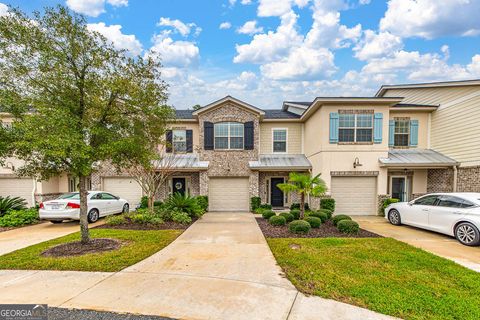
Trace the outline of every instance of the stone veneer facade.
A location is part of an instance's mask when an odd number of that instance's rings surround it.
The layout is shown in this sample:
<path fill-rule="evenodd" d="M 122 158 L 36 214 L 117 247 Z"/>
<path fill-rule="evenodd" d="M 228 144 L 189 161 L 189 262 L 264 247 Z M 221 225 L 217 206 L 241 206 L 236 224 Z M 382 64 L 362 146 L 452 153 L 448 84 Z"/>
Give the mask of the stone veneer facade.
<path fill-rule="evenodd" d="M 427 188 L 427 193 L 436 192 L 453 192 L 454 169 L 428 169 Z M 457 192 L 480 192 L 480 166 L 473 166 L 469 167 L 459 167 L 457 173 Z"/>

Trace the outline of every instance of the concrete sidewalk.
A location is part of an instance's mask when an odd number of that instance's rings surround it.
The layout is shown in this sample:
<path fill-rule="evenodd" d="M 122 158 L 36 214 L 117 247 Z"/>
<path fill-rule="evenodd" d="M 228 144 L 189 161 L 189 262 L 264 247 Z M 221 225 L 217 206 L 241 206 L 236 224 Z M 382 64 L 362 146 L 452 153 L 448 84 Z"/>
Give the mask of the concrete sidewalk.
<path fill-rule="evenodd" d="M 404 225 L 400 226 L 391 225 L 385 218 L 377 216 L 359 216 L 354 218 L 359 224 L 361 228 L 378 234 L 386 237 L 390 237 L 430 252 L 442 257 L 452 260 L 459 264 L 475 271 L 480 272 L 480 247 L 471 247 L 463 245 L 454 238 L 449 236 L 417 228 Z"/>
<path fill-rule="evenodd" d="M 4 254 L 42 242 L 64 236 L 68 234 L 80 231 L 79 221 L 71 221 L 58 224 L 53 224 L 49 222 L 19 228 L 7 231 L 0 232 L 0 255 Z M 97 222 L 88 226 L 93 227 L 103 224 L 103 218 Z"/>
<path fill-rule="evenodd" d="M 208 213 L 163 250 L 133 266 L 116 273 L 59 272 L 51 271 L 0 271 L 2 303 L 47 303 L 52 306 L 154 315 L 183 319 L 391 319 L 386 316 L 364 309 L 317 297 L 307 297 L 299 293 L 283 275 L 272 254 L 252 214 L 232 213 Z"/>

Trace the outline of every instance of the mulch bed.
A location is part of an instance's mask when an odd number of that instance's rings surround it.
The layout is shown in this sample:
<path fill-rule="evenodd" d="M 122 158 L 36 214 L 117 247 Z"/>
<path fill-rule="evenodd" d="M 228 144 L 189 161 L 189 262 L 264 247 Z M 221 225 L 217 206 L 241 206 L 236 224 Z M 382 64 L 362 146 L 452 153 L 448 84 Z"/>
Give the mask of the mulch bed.
<path fill-rule="evenodd" d="M 150 224 L 146 224 L 130 223 L 132 222 L 116 225 L 108 225 L 106 224 L 95 227 L 101 229 L 112 229 L 135 230 L 183 230 L 188 228 L 192 224 L 197 220 L 193 220 L 191 224 L 182 224 L 170 221 L 167 221 L 163 223 L 158 225 Z"/>
<path fill-rule="evenodd" d="M 381 236 L 371 232 L 361 229 L 360 229 L 358 234 L 348 234 L 342 233 L 333 225 L 332 221 L 328 221 L 321 225 L 320 228 L 311 228 L 308 234 L 295 234 L 289 231 L 288 224 L 285 226 L 273 226 L 266 220 L 262 218 L 256 218 L 256 220 L 265 237 L 268 238 L 327 238 L 331 237 L 340 238 L 380 238 Z"/>
<path fill-rule="evenodd" d="M 71 242 L 58 245 L 48 249 L 44 251 L 41 255 L 45 257 L 59 257 L 78 256 L 87 254 L 96 253 L 115 250 L 120 248 L 124 243 L 120 240 L 105 238 L 97 238 L 92 240 L 87 244 L 83 244 L 79 241 Z"/>

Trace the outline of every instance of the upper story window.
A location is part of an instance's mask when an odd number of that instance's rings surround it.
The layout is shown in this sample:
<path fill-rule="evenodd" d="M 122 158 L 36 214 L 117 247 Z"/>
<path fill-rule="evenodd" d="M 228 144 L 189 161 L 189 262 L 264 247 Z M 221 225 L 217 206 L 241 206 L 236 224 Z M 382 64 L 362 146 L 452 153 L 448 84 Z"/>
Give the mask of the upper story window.
<path fill-rule="evenodd" d="M 287 151 L 287 129 L 273 129 L 273 152 L 276 152 L 283 153 Z"/>
<path fill-rule="evenodd" d="M 215 149 L 227 150 L 230 149 L 244 149 L 244 123 L 228 122 L 222 122 L 214 124 L 214 139 Z"/>
<path fill-rule="evenodd" d="M 397 147 L 407 147 L 409 146 L 410 136 L 410 119 L 408 118 L 395 118 L 394 121 L 394 146 Z"/>
<path fill-rule="evenodd" d="M 172 130 L 172 141 L 173 151 L 179 153 L 188 151 L 187 150 L 187 139 L 186 130 Z"/>
<path fill-rule="evenodd" d="M 339 113 L 339 121 L 338 142 L 372 142 L 373 130 L 373 113 Z"/>

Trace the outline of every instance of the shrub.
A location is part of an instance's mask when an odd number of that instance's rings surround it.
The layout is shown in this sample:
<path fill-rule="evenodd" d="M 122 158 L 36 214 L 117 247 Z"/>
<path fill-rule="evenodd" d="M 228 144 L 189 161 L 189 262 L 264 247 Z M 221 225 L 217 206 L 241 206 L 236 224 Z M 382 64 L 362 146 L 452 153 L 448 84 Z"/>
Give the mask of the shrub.
<path fill-rule="evenodd" d="M 285 217 L 281 216 L 273 216 L 269 218 L 269 223 L 274 226 L 282 226 L 286 224 L 286 220 Z"/>
<path fill-rule="evenodd" d="M 333 215 L 332 221 L 335 226 L 337 225 L 339 221 L 344 220 L 352 220 L 350 216 L 346 215 L 335 215 L 334 217 Z"/>
<path fill-rule="evenodd" d="M 323 209 L 327 209 L 331 211 L 333 213 L 335 210 L 335 199 L 331 198 L 324 198 L 320 200 L 320 208 Z"/>
<path fill-rule="evenodd" d="M 288 223 L 294 220 L 295 219 L 293 215 L 291 213 L 285 212 L 283 212 L 278 215 L 284 217 L 287 223 Z"/>
<path fill-rule="evenodd" d="M 130 215 L 130 219 L 133 223 L 142 224 L 148 224 L 151 219 L 149 214 L 145 213 L 137 213 Z"/>
<path fill-rule="evenodd" d="M 171 196 L 165 201 L 165 208 L 174 211 L 180 211 L 188 214 L 191 218 L 196 217 L 200 217 L 204 212 L 197 202 L 196 198 L 187 195 L 183 195 L 179 193 L 176 193 Z"/>
<path fill-rule="evenodd" d="M 1 197 L 0 195 L 0 217 L 4 215 L 9 211 L 14 210 L 21 210 L 26 209 L 26 205 L 27 205 L 26 201 L 22 198 L 18 197 L 9 197 L 11 196 Z"/>
<path fill-rule="evenodd" d="M 159 200 L 155 201 L 154 202 L 154 207 L 161 207 L 163 204 L 163 202 Z"/>
<path fill-rule="evenodd" d="M 148 197 L 146 196 L 142 196 L 140 201 L 140 205 L 139 208 L 147 208 L 148 206 Z"/>
<path fill-rule="evenodd" d="M 275 214 L 276 213 L 270 210 L 267 210 L 262 213 L 262 217 L 265 219 L 270 219 L 270 217 L 277 215 Z"/>
<path fill-rule="evenodd" d="M 298 209 L 294 209 L 290 211 L 290 214 L 293 215 L 294 219 L 297 220 L 299 219 L 300 215 L 300 210 Z"/>
<path fill-rule="evenodd" d="M 355 234 L 359 232 L 359 225 L 357 222 L 350 220 L 342 220 L 338 222 L 337 227 L 340 232 L 345 233 L 351 234 Z"/>
<path fill-rule="evenodd" d="M 272 205 L 270 204 L 261 204 L 259 207 L 259 208 L 271 210 L 272 209 Z"/>
<path fill-rule="evenodd" d="M 257 208 L 254 212 L 257 214 L 262 214 L 266 211 L 270 211 L 269 209 L 259 208 Z"/>
<path fill-rule="evenodd" d="M 380 215 L 384 215 L 384 211 L 390 204 L 399 202 L 399 199 L 393 198 L 388 198 L 384 200 L 382 204 L 382 209 L 380 213 L 382 214 Z"/>
<path fill-rule="evenodd" d="M 320 210 L 318 211 L 317 211 L 310 213 L 309 217 L 316 217 L 322 220 L 320 221 L 323 223 L 324 223 L 328 220 L 328 216 L 326 212 Z"/>
<path fill-rule="evenodd" d="M 326 214 L 327 216 L 327 218 L 328 220 L 332 218 L 333 212 L 331 210 L 327 209 L 319 209 L 318 212 L 322 212 Z"/>
<path fill-rule="evenodd" d="M 309 217 L 305 217 L 304 220 L 309 223 L 312 228 L 319 228 L 322 223 L 322 220 L 320 218 L 312 216 L 307 216 Z"/>
<path fill-rule="evenodd" d="M 116 225 L 120 225 L 126 223 L 126 219 L 124 215 L 111 215 L 106 217 L 105 222 L 108 225 L 114 226 Z"/>
<path fill-rule="evenodd" d="M 259 208 L 261 204 L 261 198 L 259 197 L 251 197 L 250 202 L 250 207 L 252 212 L 256 212 L 254 211 Z"/>
<path fill-rule="evenodd" d="M 171 216 L 172 221 L 183 224 L 188 224 L 192 222 L 192 220 L 190 216 L 186 213 L 181 211 L 174 211 Z"/>
<path fill-rule="evenodd" d="M 206 212 L 208 209 L 209 202 L 208 201 L 208 196 L 198 196 L 194 199 L 196 199 L 197 203 L 203 211 L 204 212 Z"/>
<path fill-rule="evenodd" d="M 11 210 L 7 212 L 7 213 L 0 217 L 0 227 L 14 227 L 24 225 L 31 224 L 39 220 L 38 214 L 38 210 L 34 208 L 30 208 L 32 209 Z"/>
<path fill-rule="evenodd" d="M 310 224 L 306 221 L 302 220 L 295 220 L 291 222 L 290 221 L 289 228 L 290 232 L 295 233 L 301 234 L 305 234 L 309 232 L 311 228 Z"/>
<path fill-rule="evenodd" d="M 300 203 L 292 203 L 290 207 L 290 210 L 300 210 Z M 310 210 L 309 205 L 308 203 L 305 203 L 305 208 L 304 206 L 305 211 Z"/>

